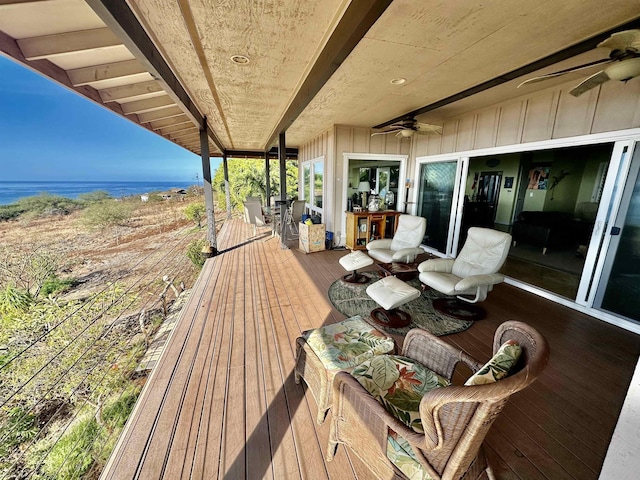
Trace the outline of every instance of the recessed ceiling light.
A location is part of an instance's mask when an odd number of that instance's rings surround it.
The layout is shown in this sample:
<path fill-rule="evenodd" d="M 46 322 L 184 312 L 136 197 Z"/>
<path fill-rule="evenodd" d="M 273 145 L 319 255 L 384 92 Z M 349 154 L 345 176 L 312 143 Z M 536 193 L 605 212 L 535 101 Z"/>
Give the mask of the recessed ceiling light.
<path fill-rule="evenodd" d="M 406 83 L 407 80 L 404 78 L 395 78 L 391 80 L 390 83 L 394 85 L 401 85 L 405 83 Z"/>
<path fill-rule="evenodd" d="M 231 61 L 236 64 L 241 65 L 245 65 L 249 63 L 250 61 L 248 57 L 243 55 L 234 55 L 231 57 Z"/>

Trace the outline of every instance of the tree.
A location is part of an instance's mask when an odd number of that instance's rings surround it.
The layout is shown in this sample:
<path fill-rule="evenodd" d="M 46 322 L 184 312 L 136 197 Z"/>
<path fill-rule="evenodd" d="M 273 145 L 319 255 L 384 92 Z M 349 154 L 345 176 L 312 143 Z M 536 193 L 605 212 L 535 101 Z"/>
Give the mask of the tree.
<path fill-rule="evenodd" d="M 14 286 L 35 297 L 39 295 L 40 291 L 45 283 L 54 276 L 60 265 L 61 255 L 44 245 L 25 244 L 21 248 L 5 248 L 0 251 L 0 285 Z"/>
<path fill-rule="evenodd" d="M 264 161 L 249 159 L 233 159 L 228 161 L 231 205 L 233 209 L 239 210 L 247 196 L 259 196 L 267 202 L 266 195 L 266 178 Z M 296 197 L 298 189 L 298 167 L 296 161 L 287 161 L 286 170 L 286 190 L 289 198 Z M 217 194 L 217 203 L 221 209 L 226 209 L 226 202 L 224 186 L 224 174 L 222 164 L 214 173 L 212 184 Z M 275 196 L 279 194 L 280 186 L 278 160 L 270 159 L 270 184 L 271 194 Z"/>
<path fill-rule="evenodd" d="M 204 203 L 196 202 L 198 203 L 192 203 L 187 206 L 184 211 L 184 214 L 186 218 L 196 223 L 198 228 L 202 228 L 202 222 L 206 217 L 206 207 Z"/>
<path fill-rule="evenodd" d="M 82 212 L 82 222 L 87 226 L 91 228 L 97 228 L 104 229 L 110 227 L 115 227 L 116 244 L 119 240 L 119 232 L 118 227 L 123 225 L 129 221 L 133 213 L 134 207 L 130 202 L 110 200 L 106 200 L 89 204 Z"/>

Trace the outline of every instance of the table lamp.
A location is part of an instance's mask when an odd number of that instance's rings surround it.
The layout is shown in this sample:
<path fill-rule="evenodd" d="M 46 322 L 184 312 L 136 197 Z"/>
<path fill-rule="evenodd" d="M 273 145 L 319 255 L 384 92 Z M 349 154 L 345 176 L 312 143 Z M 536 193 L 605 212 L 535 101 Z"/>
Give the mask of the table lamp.
<path fill-rule="evenodd" d="M 358 191 L 361 192 L 361 199 L 362 203 L 361 204 L 363 208 L 366 208 L 367 202 L 367 195 L 370 191 L 371 190 L 370 183 L 367 181 L 361 181 L 358 187 Z"/>

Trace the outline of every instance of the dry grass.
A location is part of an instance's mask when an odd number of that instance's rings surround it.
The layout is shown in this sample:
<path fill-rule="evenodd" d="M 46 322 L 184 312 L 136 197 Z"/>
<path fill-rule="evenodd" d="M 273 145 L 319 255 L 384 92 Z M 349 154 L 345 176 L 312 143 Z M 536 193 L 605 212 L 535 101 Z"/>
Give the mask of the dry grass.
<path fill-rule="evenodd" d="M 9 222 L 0 222 L 0 246 L 17 255 L 38 249 L 44 249 L 58 259 L 59 267 L 58 276 L 63 279 L 70 278 L 79 281 L 71 296 L 79 299 L 94 291 L 101 290 L 109 282 L 120 282 L 126 285 L 155 283 L 162 286 L 161 277 L 166 274 L 189 287 L 194 282 L 198 272 L 184 254 L 189 242 L 205 235 L 204 230 L 197 231 L 192 223 L 182 213 L 189 202 L 167 201 L 158 203 L 138 204 L 131 219 L 126 225 L 97 230 L 88 229 L 81 223 L 82 211 L 65 216 L 54 216 L 32 220 L 21 220 Z"/>

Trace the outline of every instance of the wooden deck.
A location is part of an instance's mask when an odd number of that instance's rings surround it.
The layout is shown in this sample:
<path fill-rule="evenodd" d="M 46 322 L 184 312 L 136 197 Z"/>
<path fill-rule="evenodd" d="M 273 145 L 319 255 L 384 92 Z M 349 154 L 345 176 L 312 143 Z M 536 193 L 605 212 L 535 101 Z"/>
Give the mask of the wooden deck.
<path fill-rule="evenodd" d="M 293 381 L 295 338 L 304 330 L 345 318 L 332 307 L 325 295 L 331 283 L 345 273 L 337 261 L 346 251 L 329 251 L 305 255 L 295 249 L 282 250 L 266 228 L 252 238 L 252 227 L 234 219 L 225 223 L 218 240 L 222 254 L 207 262 L 180 320 L 102 476 L 106 479 L 174 479 L 185 478 L 208 479 L 366 479 L 372 477 L 365 465 L 341 446 L 334 462 L 323 461 L 330 423 L 317 427 L 315 403 L 310 393 Z M 506 285 L 499 285 L 484 304 L 489 316 L 468 330 L 445 338 L 479 359 L 489 359 L 493 332 L 502 321 L 518 319 L 533 325 L 545 335 L 551 346 L 551 363 L 545 372 L 530 388 L 515 395 L 491 429 L 485 444 L 499 479 L 597 479 L 640 349 L 640 337 Z"/>

